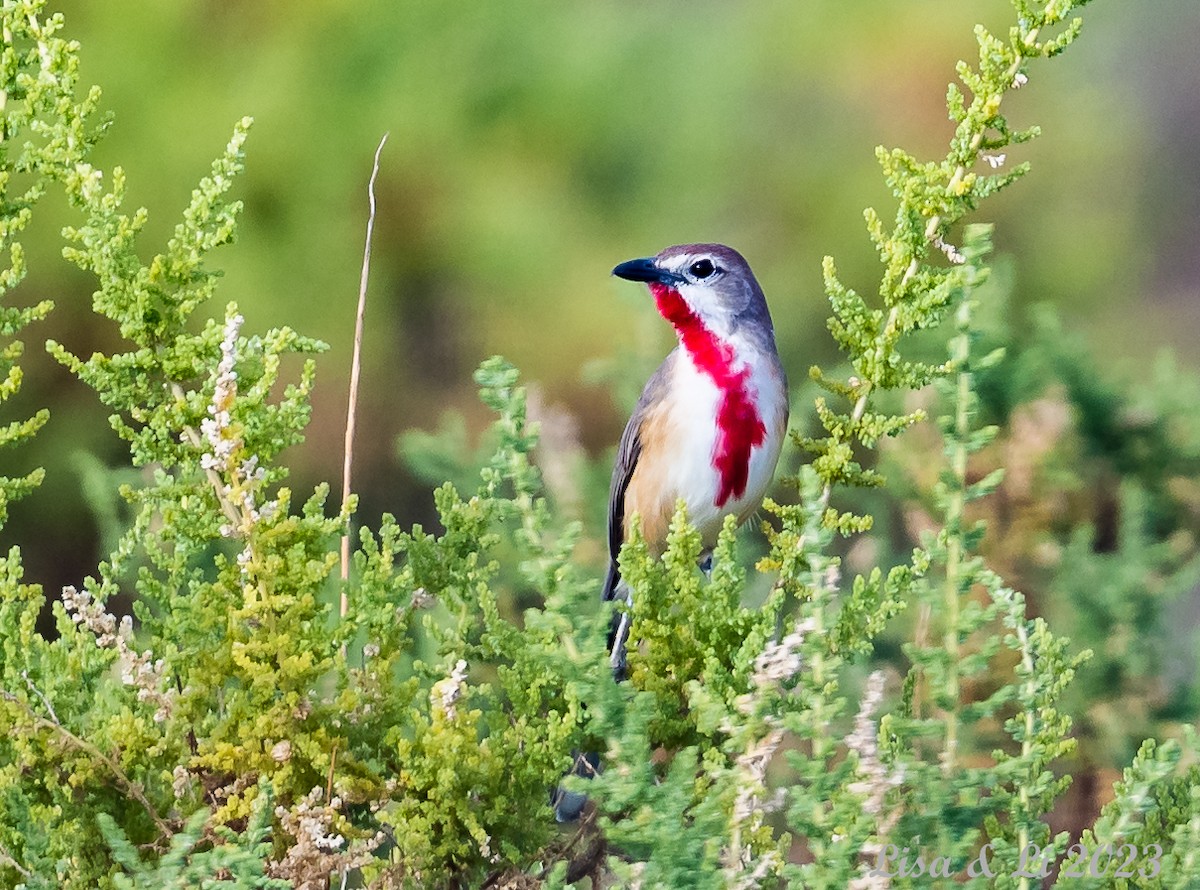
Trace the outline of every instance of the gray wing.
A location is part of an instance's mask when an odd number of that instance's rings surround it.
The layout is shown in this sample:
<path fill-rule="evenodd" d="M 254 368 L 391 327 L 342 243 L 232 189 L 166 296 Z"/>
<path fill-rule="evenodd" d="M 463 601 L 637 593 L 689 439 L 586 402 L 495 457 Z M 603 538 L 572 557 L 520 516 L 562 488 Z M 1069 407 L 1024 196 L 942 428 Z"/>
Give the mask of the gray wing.
<path fill-rule="evenodd" d="M 608 520 L 609 566 L 603 590 L 603 600 L 608 601 L 615 597 L 620 578 L 618 558 L 625 536 L 624 520 L 626 492 L 642 451 L 641 430 L 648 406 L 658 400 L 665 389 L 669 366 L 675 357 L 674 350 L 664 361 L 647 383 L 624 430 L 619 443 L 610 486 Z"/>
<path fill-rule="evenodd" d="M 610 487 L 608 520 L 609 566 L 603 590 L 603 600 L 613 600 L 620 579 L 618 558 L 624 539 L 625 494 L 641 452 L 640 432 L 642 413 L 636 409 L 625 428 L 619 444 Z"/>

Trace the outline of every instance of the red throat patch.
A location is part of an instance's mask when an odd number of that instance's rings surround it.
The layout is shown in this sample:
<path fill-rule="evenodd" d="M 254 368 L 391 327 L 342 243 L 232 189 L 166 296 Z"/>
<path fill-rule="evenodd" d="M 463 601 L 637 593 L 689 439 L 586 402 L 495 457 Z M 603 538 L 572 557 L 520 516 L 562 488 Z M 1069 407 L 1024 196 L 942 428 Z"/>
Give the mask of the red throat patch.
<path fill-rule="evenodd" d="M 713 504 L 722 508 L 729 499 L 743 497 L 747 486 L 751 451 L 765 441 L 766 429 L 748 388 L 749 369 L 744 367 L 734 372 L 734 352 L 730 345 L 721 341 L 703 322 L 676 290 L 654 281 L 649 286 L 660 314 L 674 326 L 683 346 L 699 369 L 710 377 L 722 394 L 717 410 L 716 419 L 718 430 L 712 461 L 719 478 L 718 492 Z"/>

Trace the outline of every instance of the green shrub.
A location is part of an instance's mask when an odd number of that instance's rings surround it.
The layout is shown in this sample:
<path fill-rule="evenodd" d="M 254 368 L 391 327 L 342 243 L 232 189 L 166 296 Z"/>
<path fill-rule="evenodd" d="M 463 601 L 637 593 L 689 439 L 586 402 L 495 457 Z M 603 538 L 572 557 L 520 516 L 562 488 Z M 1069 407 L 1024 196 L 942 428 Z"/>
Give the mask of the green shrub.
<path fill-rule="evenodd" d="M 792 481 L 799 502 L 766 504 L 768 551 L 753 569 L 743 565 L 731 523 L 719 541 L 710 578 L 696 569 L 699 539 L 680 511 L 661 562 L 636 539 L 622 553 L 623 574 L 636 591 L 629 683 L 614 683 L 603 648 L 609 614 L 597 604 L 594 572 L 573 562 L 581 530 L 544 497 L 524 391 L 512 366 L 492 358 L 475 375 L 495 422 L 477 473 L 441 460 L 458 481 L 435 491 L 439 530 L 403 529 L 392 517 L 361 531 L 344 582 L 337 548 L 354 515 L 354 498 L 330 507 L 326 487 L 297 498 L 279 454 L 303 438 L 319 343 L 285 328 L 248 335 L 236 306 L 211 314 L 217 278 L 206 255 L 234 238 L 240 203 L 230 199 L 250 121 L 241 121 L 163 250 L 144 263 L 136 248 L 147 213 L 123 211 L 124 173 L 93 167 L 98 89 L 79 101 L 77 48 L 36 0 L 3 4 L 3 290 L 14 290 L 25 273 L 18 235 L 46 190 L 62 188 L 79 220 L 65 231 L 65 258 L 97 278 L 93 310 L 118 326 L 127 351 L 82 358 L 51 342 L 50 353 L 97 393 L 142 475 L 119 489 L 135 517 L 91 579 L 54 597 L 55 634 L 36 631 L 44 593 L 23 579 L 19 552 L 3 558 L 0 594 L 0 876 L 7 887 L 554 887 L 589 877 L 627 887 L 914 886 L 965 874 L 986 885 L 1033 887 L 1048 861 L 1072 863 L 1071 843 L 1133 850 L 1138 886 L 1190 887 L 1200 827 L 1195 771 L 1176 773 L 1186 743 L 1145 741 L 1098 821 L 1077 840 L 1048 826 L 1073 748 L 1068 688 L 1089 654 L 1072 650 L 982 558 L 983 526 L 969 515 L 1000 485 L 1000 471 L 973 472 L 1000 430 L 981 424 L 1001 355 L 977 342 L 990 230 L 960 223 L 984 198 L 1018 178 L 1024 165 L 1001 173 L 1002 150 L 1035 134 L 1010 129 L 1000 106 L 1034 60 L 1059 54 L 1080 32 L 1073 1 L 1014 2 L 1019 21 L 1005 38 L 978 28 L 979 67 L 961 65 L 947 105 L 957 128 L 946 159 L 925 164 L 898 150 L 878 154 L 898 207 L 890 232 L 873 210 L 866 221 L 883 267 L 877 306 L 846 287 L 826 260 L 831 330 L 849 365 L 843 377 L 814 368 L 821 435 L 796 438 L 813 458 Z M 917 497 L 934 520 L 921 545 L 898 564 L 844 577 L 840 540 L 872 529 L 860 487 Z M 892 397 L 936 384 L 942 457 L 934 484 L 912 491 L 871 464 L 873 448 L 925 419 L 925 410 L 889 411 Z M 1144 628 L 1157 612 L 1121 613 L 1147 569 L 1181 583 L 1186 559 L 1156 551 L 1131 532 L 1119 566 L 1129 572 L 1090 628 Z M 600 775 L 566 780 L 596 803 L 580 827 L 556 828 L 547 796 L 581 750 L 604 752 Z M 1146 480 L 1134 513 L 1166 522 L 1178 506 L 1163 478 Z M 914 616 L 901 655 L 902 681 L 869 668 L 907 612 Z M 1107 570 L 1082 544 L 1061 562 L 1079 580 Z M 49 303 L 0 316 L 5 337 L 46 315 Z M 37 473 L 0 480 L 0 507 L 37 487 Z M 47 418 L 44 411 L 0 430 L 3 443 L 27 440 Z M 16 342 L 5 349 L 1 401 L 21 384 Z M 1105 871 L 1081 882 L 1120 887 L 1123 856 L 1097 857 Z M 919 358 L 922 330 L 950 344 L 945 356 Z M 135 592 L 133 617 L 116 618 L 108 604 L 117 592 Z M 1152 669 L 1124 658 L 1138 646 L 1100 656 L 1143 677 Z M 1152 442 L 1186 468 L 1188 454 L 1166 436 Z M 516 594 L 534 594 L 538 605 L 515 615 Z M 1138 456 L 1124 455 L 1123 476 L 1139 473 Z M 306 357 L 289 383 L 290 355 Z"/>

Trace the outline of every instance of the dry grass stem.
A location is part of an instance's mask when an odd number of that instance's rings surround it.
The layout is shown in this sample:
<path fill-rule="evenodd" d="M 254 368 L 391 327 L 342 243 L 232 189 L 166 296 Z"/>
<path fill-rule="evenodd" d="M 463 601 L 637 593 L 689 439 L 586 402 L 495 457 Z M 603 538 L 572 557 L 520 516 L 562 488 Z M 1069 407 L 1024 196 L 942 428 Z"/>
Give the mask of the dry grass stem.
<path fill-rule="evenodd" d="M 346 424 L 345 429 L 342 502 L 343 508 L 350 497 L 353 448 L 356 420 L 357 399 L 361 364 L 361 351 L 373 232 L 376 215 L 375 184 L 379 170 L 380 155 L 389 135 L 385 133 L 379 143 L 374 155 L 372 172 L 368 184 L 369 214 L 367 223 L 356 318 Z M 341 579 L 346 582 L 349 577 L 350 547 L 349 521 L 341 541 Z M 348 608 L 347 593 L 344 587 L 341 593 L 339 615 L 344 618 Z"/>

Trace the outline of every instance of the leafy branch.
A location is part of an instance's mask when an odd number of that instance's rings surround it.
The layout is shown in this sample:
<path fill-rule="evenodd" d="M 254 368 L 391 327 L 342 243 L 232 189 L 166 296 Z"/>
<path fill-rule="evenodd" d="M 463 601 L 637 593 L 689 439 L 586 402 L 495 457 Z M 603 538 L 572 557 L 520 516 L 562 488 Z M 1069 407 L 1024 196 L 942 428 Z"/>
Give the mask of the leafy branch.
<path fill-rule="evenodd" d="M 982 163 L 994 171 L 1008 160 L 999 150 L 1035 137 L 1039 129 L 1013 130 L 1001 112 L 1004 96 L 1028 82 L 1027 67 L 1031 59 L 1052 57 L 1064 51 L 1081 31 L 1082 19 L 1072 19 L 1052 37 L 1043 36 L 1089 0 L 1051 0 L 1045 3 L 1013 0 L 1018 20 L 1003 40 L 980 25 L 974 31 L 979 50 L 976 69 L 960 61 L 956 71 L 971 95 L 969 104 L 957 84 L 948 86 L 947 108 L 956 128 L 945 159 L 922 163 L 901 149 L 877 149 L 876 155 L 899 206 L 889 233 L 875 209 L 865 211 L 868 232 L 884 267 L 879 291 L 882 307 L 872 309 L 862 297 L 840 281 L 833 258 L 824 258 L 825 284 L 833 312 L 828 328 L 849 357 L 854 374 L 837 382 L 816 366 L 809 373 L 826 391 L 848 401 L 849 411 L 835 412 L 822 396 L 815 407 L 827 435 L 798 440 L 814 457 L 812 464 L 822 482 L 821 503 L 828 508 L 835 484 L 879 486 L 882 478 L 854 460 L 854 445 L 869 449 L 882 437 L 895 435 L 925 417 L 921 410 L 896 416 L 868 411 L 872 395 L 880 391 L 923 388 L 945 369 L 901 357 L 900 342 L 908 334 L 938 325 L 960 298 L 964 287 L 963 252 L 948 241 L 952 228 L 984 199 L 1029 171 L 1024 163 L 1005 173 L 978 173 L 974 169 Z M 866 530 L 871 519 L 829 509 L 823 520 L 843 533 Z M 930 262 L 931 248 L 936 248 L 951 265 Z"/>

